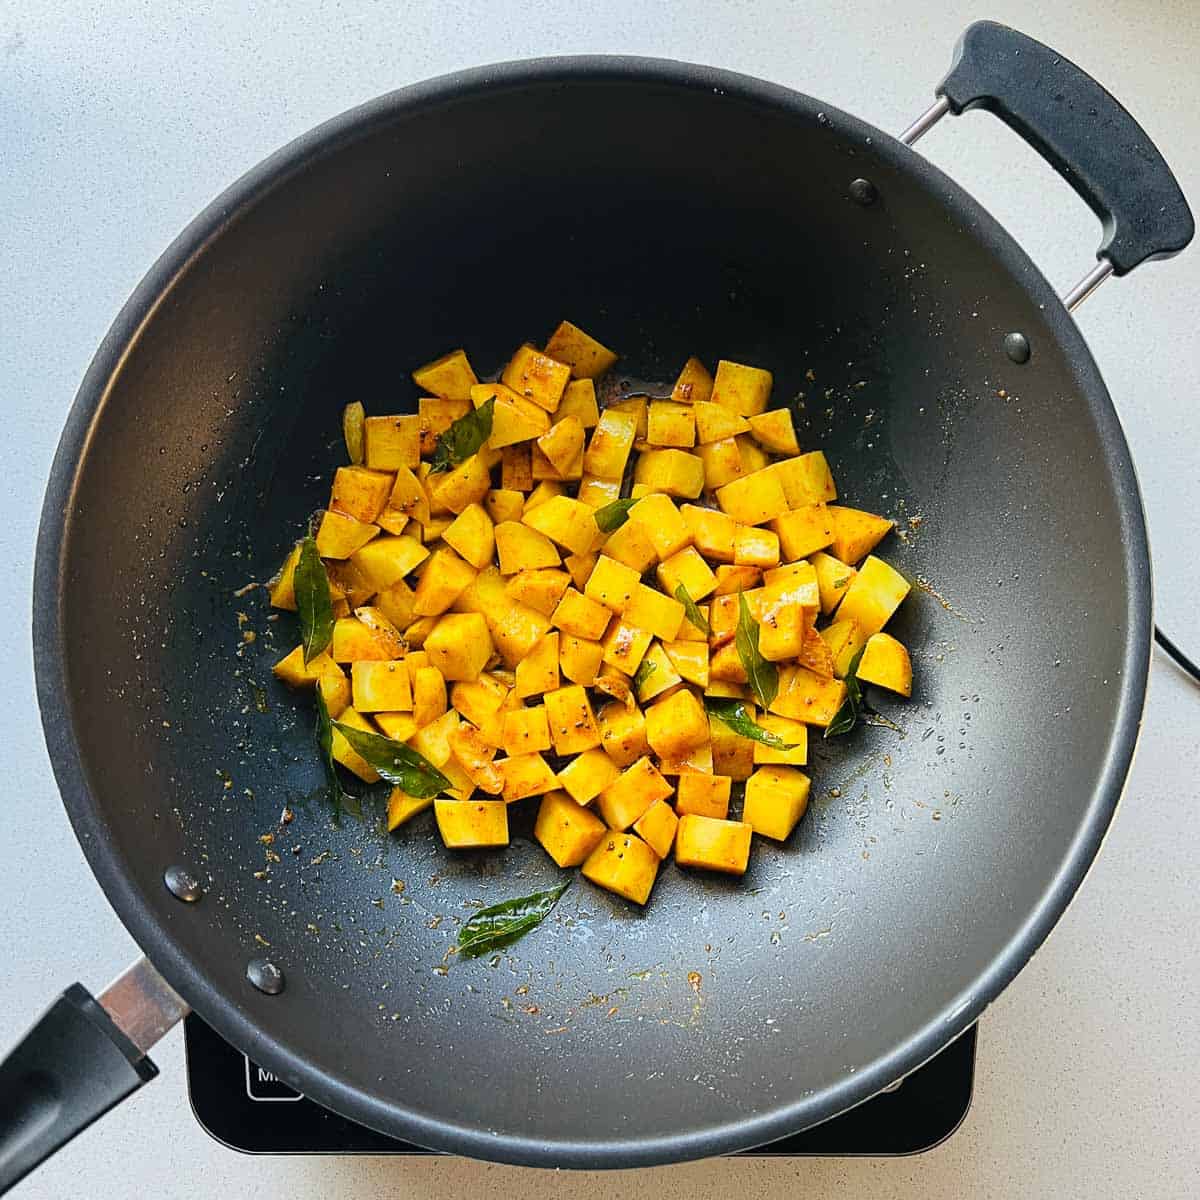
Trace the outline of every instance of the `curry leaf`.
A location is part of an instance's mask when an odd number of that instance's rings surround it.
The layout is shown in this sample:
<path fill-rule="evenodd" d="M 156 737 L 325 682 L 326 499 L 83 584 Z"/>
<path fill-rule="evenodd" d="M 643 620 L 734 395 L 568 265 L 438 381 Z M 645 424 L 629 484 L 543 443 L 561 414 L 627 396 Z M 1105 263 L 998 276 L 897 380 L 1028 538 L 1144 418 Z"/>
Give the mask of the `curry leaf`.
<path fill-rule="evenodd" d="M 744 702 L 735 698 L 705 696 L 704 701 L 706 710 L 720 720 L 737 734 L 756 741 L 770 748 L 783 751 L 795 749 L 797 744 L 786 743 L 782 738 L 758 725 L 753 719 Z"/>
<path fill-rule="evenodd" d="M 638 500 L 631 498 L 620 498 L 595 510 L 594 517 L 596 523 L 601 532 L 610 533 L 621 527 L 627 520 L 629 511 Z"/>
<path fill-rule="evenodd" d="M 293 574 L 294 590 L 300 625 L 304 661 L 305 665 L 326 649 L 331 641 L 334 623 L 332 601 L 327 573 L 316 546 L 315 540 L 311 535 L 302 539 L 300 552 Z"/>
<path fill-rule="evenodd" d="M 339 819 L 343 806 L 354 799 L 344 791 L 338 777 L 332 751 L 332 723 L 320 684 L 315 688 L 317 711 L 316 739 L 321 753 L 322 763 L 330 796 L 334 806 L 335 820 Z"/>
<path fill-rule="evenodd" d="M 459 953 L 472 956 L 503 946 L 537 926 L 551 911 L 570 883 L 569 879 L 555 887 L 526 896 L 507 900 L 495 905 L 478 910 L 459 930 L 457 945 Z"/>
<path fill-rule="evenodd" d="M 491 397 L 478 408 L 456 420 L 438 437 L 430 465 L 431 472 L 441 473 L 454 468 L 479 451 L 492 432 L 495 398 Z"/>
<path fill-rule="evenodd" d="M 417 751 L 403 742 L 335 721 L 333 725 L 356 752 L 388 782 L 400 787 L 411 796 L 422 799 L 453 787 L 450 780 Z"/>
<path fill-rule="evenodd" d="M 778 671 L 775 664 L 763 658 L 759 650 L 759 628 L 752 616 L 743 592 L 739 590 L 739 618 L 735 633 L 735 645 L 742 665 L 754 694 L 763 708 L 768 708 L 775 699 L 778 691 Z"/>
<path fill-rule="evenodd" d="M 657 664 L 653 659 L 643 658 L 632 679 L 633 686 L 639 693 L 651 675 L 657 670 Z"/>
<path fill-rule="evenodd" d="M 825 731 L 824 738 L 841 735 L 850 732 L 856 725 L 863 711 L 863 704 L 861 686 L 856 674 L 865 647 L 860 649 L 852 658 L 844 680 L 847 690 L 846 698 L 833 717 Z"/>
<path fill-rule="evenodd" d="M 710 626 L 697 605 L 688 592 L 684 584 L 680 582 L 675 589 L 675 597 L 684 607 L 686 616 L 689 622 L 706 636 L 712 635 Z"/>

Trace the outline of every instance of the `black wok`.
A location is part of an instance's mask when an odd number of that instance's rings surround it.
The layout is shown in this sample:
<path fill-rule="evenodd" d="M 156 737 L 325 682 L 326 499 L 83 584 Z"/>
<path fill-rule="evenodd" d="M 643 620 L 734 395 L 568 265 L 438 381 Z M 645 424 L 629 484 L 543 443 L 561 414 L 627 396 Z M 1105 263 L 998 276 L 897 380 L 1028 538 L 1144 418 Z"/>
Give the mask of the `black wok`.
<path fill-rule="evenodd" d="M 1104 384 L 1067 308 L 1024 253 L 979 204 L 902 142 L 802 95 L 723 71 L 641 59 L 566 59 L 471 70 L 381 98 L 299 139 L 228 190 L 168 250 L 120 314 L 78 393 L 49 482 L 38 549 L 34 631 L 44 729 L 67 810 L 96 876 L 158 973 L 145 965 L 97 1002 L 72 988 L 0 1070 L 0 1184 L 8 1183 L 151 1074 L 146 1046 L 187 1004 L 236 1046 L 322 1104 L 381 1131 L 446 1151 L 534 1165 L 632 1166 L 748 1148 L 832 1116 L 905 1075 L 974 1021 L 1042 941 L 1078 886 L 1109 824 L 1134 750 L 1151 648 L 1150 572 L 1143 517 L 1128 450 Z M 665 869 L 644 912 L 577 881 L 548 921 L 497 959 L 441 964 L 470 905 L 535 890 L 556 872 L 526 838 L 499 854 L 448 855 L 422 819 L 386 838 L 371 817 L 334 824 L 323 802 L 308 705 L 272 682 L 268 666 L 297 640 L 289 617 L 271 623 L 263 591 L 239 589 L 270 576 L 339 458 L 338 413 L 349 399 L 383 413 L 414 404 L 409 368 L 459 343 L 484 371 L 566 315 L 623 352 L 631 375 L 669 378 L 688 354 L 762 364 L 775 371 L 777 401 L 794 403 L 805 443 L 827 449 L 844 496 L 901 518 L 889 556 L 919 583 L 898 630 L 918 656 L 915 702 L 887 710 L 898 725 L 815 746 L 816 805 L 786 846 L 758 845 L 746 880 L 734 883 Z M 1188 243 L 1192 218 L 1168 169 L 1130 115 L 1068 61 L 1000 26 L 973 26 L 930 118 L 976 105 L 993 108 L 1063 171 L 1105 221 L 1105 245 L 1086 287 Z"/>

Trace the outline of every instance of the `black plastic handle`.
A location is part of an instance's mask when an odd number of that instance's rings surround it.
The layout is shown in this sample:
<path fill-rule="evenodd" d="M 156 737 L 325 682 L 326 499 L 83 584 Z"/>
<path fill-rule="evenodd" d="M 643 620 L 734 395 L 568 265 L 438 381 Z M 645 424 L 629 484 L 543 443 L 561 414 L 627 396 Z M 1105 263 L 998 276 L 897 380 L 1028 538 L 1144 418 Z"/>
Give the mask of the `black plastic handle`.
<path fill-rule="evenodd" d="M 53 1004 L 0 1065 L 0 1195 L 102 1115 L 158 1074 L 157 1068 L 116 1026 L 109 1015 L 83 986 L 74 983 Z"/>
<path fill-rule="evenodd" d="M 1181 251 L 1194 237 L 1194 219 L 1178 183 L 1161 154 L 1132 115 L 1094 79 L 1056 51 L 1011 28 L 988 20 L 971 24 L 957 43 L 953 67 L 937 89 L 956 115 L 978 106 L 996 114 L 1057 170 L 1102 220 L 1104 235 L 1097 257 L 1109 259 L 1117 275 L 1128 273 L 1146 259 L 1168 257 Z"/>

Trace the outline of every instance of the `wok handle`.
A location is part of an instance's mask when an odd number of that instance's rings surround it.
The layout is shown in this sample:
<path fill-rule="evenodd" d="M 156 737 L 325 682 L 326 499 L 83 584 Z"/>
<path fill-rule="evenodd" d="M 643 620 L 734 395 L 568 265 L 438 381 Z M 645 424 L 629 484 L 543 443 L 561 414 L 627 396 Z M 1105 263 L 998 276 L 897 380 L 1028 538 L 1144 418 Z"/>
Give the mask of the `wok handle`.
<path fill-rule="evenodd" d="M 78 982 L 62 993 L 0 1064 L 0 1196 L 97 1119 L 159 1073 L 145 1050 L 187 1012 L 186 1006 L 144 958 L 118 977 L 98 999 Z"/>
<path fill-rule="evenodd" d="M 1148 259 L 1169 257 L 1181 251 L 1194 237 L 1194 219 L 1178 182 L 1160 152 L 1132 115 L 1097 81 L 1053 49 L 1009 27 L 987 20 L 970 25 L 958 41 L 952 67 L 936 90 L 940 111 L 918 130 L 916 122 L 909 144 L 946 111 L 959 115 L 975 107 L 993 112 L 1042 156 L 1064 178 L 1102 220 L 1103 238 L 1097 255 L 1101 265 L 1089 272 L 1093 288 L 1109 273 L 1124 275 Z"/>

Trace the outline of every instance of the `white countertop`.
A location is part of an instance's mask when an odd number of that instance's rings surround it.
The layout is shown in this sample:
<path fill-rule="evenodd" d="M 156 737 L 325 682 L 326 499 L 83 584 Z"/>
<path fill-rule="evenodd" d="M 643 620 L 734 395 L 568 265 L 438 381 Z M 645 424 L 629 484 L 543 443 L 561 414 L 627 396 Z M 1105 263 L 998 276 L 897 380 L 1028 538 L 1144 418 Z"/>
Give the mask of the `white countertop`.
<path fill-rule="evenodd" d="M 59 2 L 0 9 L 0 380 L 5 420 L 0 466 L 7 502 L 0 526 L 0 599 L 16 644 L 7 668 L 6 815 L 0 847 L 0 1047 L 8 1046 L 60 988 L 76 979 L 99 989 L 135 952 L 91 878 L 59 803 L 40 737 L 27 626 L 34 540 L 43 484 L 64 414 L 96 345 L 137 280 L 180 228 L 225 185 L 271 150 L 319 121 L 387 89 L 457 68 L 521 56 L 599 51 L 640 53 L 715 63 L 793 86 L 896 132 L 928 104 L 960 30 L 981 14 L 1006 21 L 1051 44 L 1096 73 L 1148 128 L 1199 208 L 1200 8 L 1189 0 L 1097 0 L 979 5 L 957 1 L 824 5 L 785 0 L 578 4 L 412 0 L 380 5 L 281 5 Z M 962 1129 L 938 1150 L 913 1159 L 717 1161 L 613 1177 L 537 1173 L 455 1160 L 241 1157 L 208 1139 L 187 1107 L 179 1032 L 153 1052 L 163 1076 L 26 1181 L 16 1194 L 31 1200 L 180 1194 L 365 1200 L 372 1196 L 593 1195 L 619 1186 L 634 1197 L 832 1195 L 863 1197 L 1181 1197 L 1200 1193 L 1195 1141 L 1200 1115 L 1194 1067 L 1200 1048 L 1200 906 L 1197 896 L 1200 695 L 1165 659 L 1156 656 L 1142 742 L 1124 801 L 1098 863 L 1048 944 L 982 1020 L 974 1106 Z M 1128 430 L 1150 518 L 1160 620 L 1193 655 L 1200 651 L 1200 300 L 1200 245 L 1179 259 L 1107 284 L 1078 314 Z M 1064 290 L 1090 266 L 1099 232 L 1084 204 L 996 120 L 978 114 L 940 126 L 920 148 L 981 198 Z"/>

